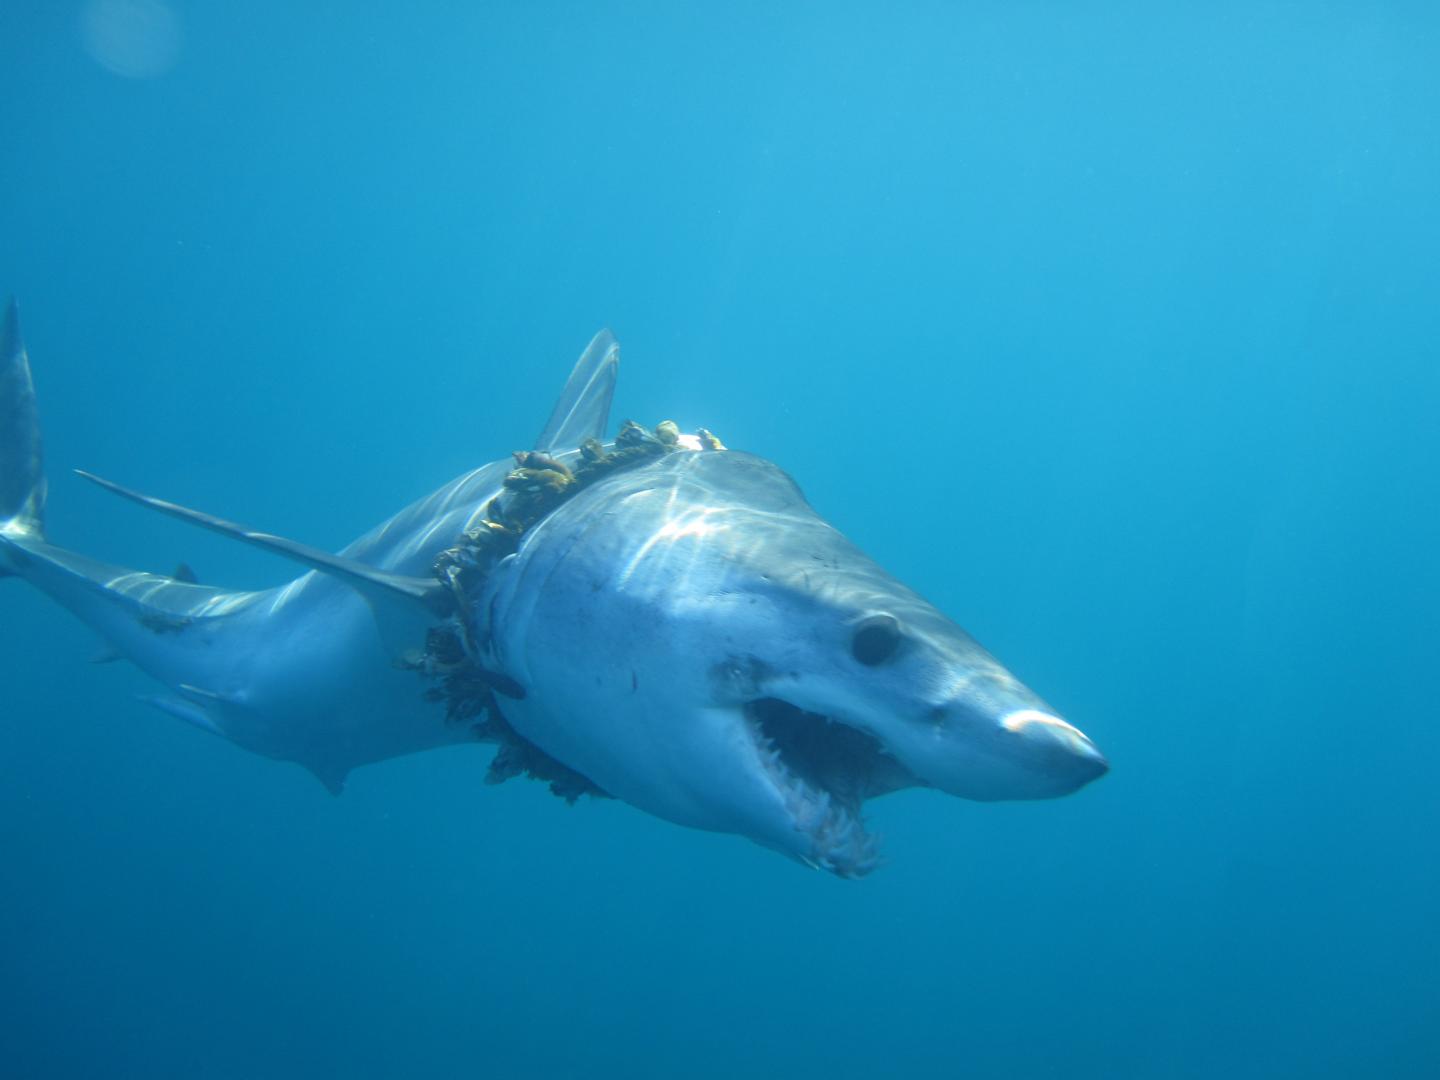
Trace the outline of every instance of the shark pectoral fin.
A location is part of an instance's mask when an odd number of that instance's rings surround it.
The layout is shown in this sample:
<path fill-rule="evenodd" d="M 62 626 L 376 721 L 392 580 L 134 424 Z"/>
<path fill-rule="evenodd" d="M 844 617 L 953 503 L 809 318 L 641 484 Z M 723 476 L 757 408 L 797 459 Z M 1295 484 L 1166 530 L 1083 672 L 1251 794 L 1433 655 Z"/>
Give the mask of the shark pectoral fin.
<path fill-rule="evenodd" d="M 307 763 L 305 766 L 321 783 L 332 796 L 339 796 L 343 794 L 345 782 L 348 775 L 348 769 L 312 765 Z"/>
<path fill-rule="evenodd" d="M 112 663 L 124 658 L 122 653 L 113 646 L 107 643 L 103 643 L 90 655 L 89 662 L 96 665 Z"/>
<path fill-rule="evenodd" d="M 535 446 L 536 450 L 544 452 L 577 449 L 589 438 L 602 438 L 606 427 L 618 373 L 619 347 L 610 331 L 606 328 L 597 333 L 577 362 Z"/>
<path fill-rule="evenodd" d="M 227 700 L 226 696 L 216 692 L 190 684 L 180 683 L 176 688 L 182 696 L 199 706 L 205 707 L 213 703 L 220 703 Z"/>
<path fill-rule="evenodd" d="M 179 698 L 162 695 L 144 695 L 138 699 L 171 716 L 184 721 L 212 734 L 225 737 L 225 734 L 205 709 L 201 706 Z"/>
<path fill-rule="evenodd" d="M 114 493 L 172 517 L 188 522 L 295 561 L 312 569 L 345 581 L 368 598 L 377 598 L 387 602 L 400 598 L 422 607 L 432 614 L 448 615 L 452 601 L 448 590 L 436 580 L 394 574 L 285 538 L 258 532 L 208 514 L 142 494 L 82 470 L 75 470 L 79 475 Z"/>

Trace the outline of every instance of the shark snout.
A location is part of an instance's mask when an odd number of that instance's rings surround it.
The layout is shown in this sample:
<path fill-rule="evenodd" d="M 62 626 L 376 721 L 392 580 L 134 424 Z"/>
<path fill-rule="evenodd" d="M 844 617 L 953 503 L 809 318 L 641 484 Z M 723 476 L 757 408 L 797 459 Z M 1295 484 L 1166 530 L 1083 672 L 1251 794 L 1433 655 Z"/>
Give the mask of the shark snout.
<path fill-rule="evenodd" d="M 1003 754 L 1012 757 L 1031 774 L 1041 795 L 1067 795 L 1101 776 L 1109 770 L 1109 763 L 1090 739 L 1078 729 L 1059 717 L 1037 709 L 1027 708 L 1008 713 L 1001 720 Z"/>
<path fill-rule="evenodd" d="M 935 714 L 939 722 L 929 729 L 929 737 L 917 742 L 892 738 L 888 748 L 917 776 L 938 789 L 957 796 L 983 801 L 1048 799 L 1068 795 L 1103 775 L 1110 767 L 1105 757 L 1084 733 L 1043 706 L 1026 692 L 1031 701 L 1013 701 L 1000 705 L 991 694 L 967 701 L 955 701 Z"/>

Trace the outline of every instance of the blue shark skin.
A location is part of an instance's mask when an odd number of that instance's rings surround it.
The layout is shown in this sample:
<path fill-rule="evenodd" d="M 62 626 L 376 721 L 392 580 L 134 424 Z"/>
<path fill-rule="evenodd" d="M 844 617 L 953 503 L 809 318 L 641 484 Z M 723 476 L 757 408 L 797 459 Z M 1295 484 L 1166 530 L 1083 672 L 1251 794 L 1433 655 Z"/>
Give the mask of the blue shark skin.
<path fill-rule="evenodd" d="M 599 480 L 548 512 L 460 603 L 431 573 L 437 557 L 482 520 L 515 464 L 508 459 L 480 467 L 414 504 L 334 555 L 102 483 L 148 506 L 290 557 L 311 570 L 276 590 L 236 592 L 98 563 L 49 544 L 43 529 L 45 490 L 33 389 L 12 303 L 0 339 L 0 573 L 22 576 L 85 621 L 116 651 L 166 687 L 153 704 L 256 753 L 304 765 L 336 793 L 357 765 L 474 739 L 479 728 L 450 722 L 412 662 L 430 630 L 448 618 L 464 621 L 471 660 L 502 688 L 492 702 L 516 737 L 599 791 L 679 825 L 739 835 L 845 877 L 872 870 L 879 854 L 862 821 L 865 800 L 904 788 L 925 787 L 976 800 L 1051 798 L 1072 792 L 1107 771 L 1099 751 L 947 617 L 891 577 L 818 516 L 780 468 L 760 458 L 681 437 L 672 451 Z M 618 360 L 618 347 L 604 331 L 580 359 L 536 446 L 566 463 L 578 463 L 578 446 L 606 427 Z"/>

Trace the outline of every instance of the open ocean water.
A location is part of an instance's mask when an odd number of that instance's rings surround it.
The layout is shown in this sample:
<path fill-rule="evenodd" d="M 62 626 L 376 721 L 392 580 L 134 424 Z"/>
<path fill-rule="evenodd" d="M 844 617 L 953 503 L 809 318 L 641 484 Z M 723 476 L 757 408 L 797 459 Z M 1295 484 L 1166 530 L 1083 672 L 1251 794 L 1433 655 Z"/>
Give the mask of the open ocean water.
<path fill-rule="evenodd" d="M 820 512 L 963 625 L 1103 747 L 1113 772 L 1066 800 L 984 805 L 914 790 L 870 804 L 888 862 L 859 883 L 808 871 L 741 839 L 682 830 L 613 801 L 565 805 L 534 782 L 484 786 L 485 747 L 438 750 L 358 770 L 337 799 L 300 768 L 249 755 L 140 704 L 148 680 L 124 665 L 90 666 L 94 635 L 18 580 L 0 584 L 0 1074 L 7 1078 L 568 1077 L 1398 1078 L 1440 1076 L 1440 716 L 1435 693 L 1440 621 L 1440 10 L 1425 3 L 333 3 L 7 0 L 0 8 L 0 292 L 18 296 L 48 444 L 51 538 L 83 553 L 160 572 L 186 560 L 205 582 L 259 588 L 289 579 L 289 565 L 118 501 L 70 474 L 72 466 L 332 549 L 456 474 L 532 443 L 573 360 L 598 327 L 613 326 L 625 350 L 615 416 L 704 426 L 790 470 Z"/>

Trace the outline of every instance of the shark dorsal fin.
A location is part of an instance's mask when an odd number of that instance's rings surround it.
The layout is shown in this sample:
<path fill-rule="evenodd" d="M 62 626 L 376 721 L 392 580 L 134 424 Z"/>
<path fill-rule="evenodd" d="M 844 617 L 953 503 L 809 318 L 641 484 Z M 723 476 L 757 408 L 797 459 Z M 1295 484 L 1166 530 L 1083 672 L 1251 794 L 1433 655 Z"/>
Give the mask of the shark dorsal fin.
<path fill-rule="evenodd" d="M 618 372 L 619 347 L 611 331 L 605 329 L 597 333 L 577 362 L 534 448 L 542 452 L 574 450 L 590 439 L 602 439 L 606 428 Z"/>
<path fill-rule="evenodd" d="M 422 605 L 435 614 L 448 614 L 451 602 L 446 589 L 436 580 L 395 574 L 285 538 L 255 531 L 210 515 L 137 492 L 82 470 L 75 470 L 79 475 L 114 493 L 167 515 L 189 522 L 290 559 L 321 573 L 336 577 L 348 583 L 368 599 L 375 599 L 388 602 L 400 598 Z"/>

